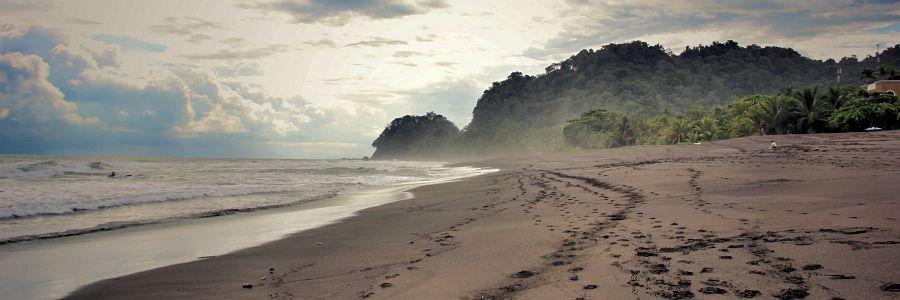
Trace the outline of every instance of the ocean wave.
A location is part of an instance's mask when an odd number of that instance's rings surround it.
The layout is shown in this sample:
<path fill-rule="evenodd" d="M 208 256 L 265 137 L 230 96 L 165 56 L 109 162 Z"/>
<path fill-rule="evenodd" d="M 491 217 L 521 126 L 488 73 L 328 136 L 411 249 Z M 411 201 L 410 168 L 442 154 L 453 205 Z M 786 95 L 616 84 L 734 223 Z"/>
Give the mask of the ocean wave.
<path fill-rule="evenodd" d="M 25 161 L 20 161 L 0 164 L 0 178 L 22 178 L 35 179 L 56 177 L 68 175 L 106 175 L 105 170 L 112 169 L 114 166 L 110 164 L 98 161 L 84 163 L 78 162 L 74 163 L 70 162 L 62 162 L 53 160 L 35 162 Z"/>
<path fill-rule="evenodd" d="M 80 205 L 73 206 L 69 205 L 57 206 L 42 206 L 23 209 L 9 209 L 9 211 L 0 211 L 0 221 L 16 219 L 70 215 L 85 214 L 93 211 L 127 206 L 146 205 L 150 205 L 159 203 L 181 201 L 206 198 L 211 197 L 234 197 L 299 192 L 303 190 L 299 188 L 289 188 L 287 189 L 271 189 L 256 191 L 249 191 L 226 193 L 216 193 L 212 194 L 198 191 L 193 193 L 174 195 L 143 195 L 138 197 L 125 199 L 112 199 L 101 202 L 95 200 L 89 203 L 79 203 Z M 335 193 L 335 189 L 325 193 L 328 194 Z"/>
<path fill-rule="evenodd" d="M 448 168 L 436 163 L 410 162 L 321 160 L 158 159 L 71 157 L 40 157 L 0 156 L 0 222 L 0 229 L 11 235 L 25 235 L 39 231 L 41 227 L 64 236 L 79 233 L 63 230 L 95 226 L 98 222 L 121 221 L 126 224 L 113 223 L 87 230 L 91 232 L 132 225 L 132 220 L 153 219 L 197 213 L 196 217 L 208 217 L 296 204 L 295 200 L 335 193 L 367 186 L 379 186 L 410 182 L 420 182 L 466 176 L 478 170 L 455 167 Z M 40 225 L 42 218 L 46 218 L 54 225 Z M 117 173 L 117 177 L 106 177 L 112 171 Z"/>
<path fill-rule="evenodd" d="M 375 168 L 363 167 L 332 167 L 328 168 L 322 168 L 320 169 L 316 168 L 293 170 L 289 170 L 294 172 L 318 175 L 346 175 L 350 176 L 355 175 L 366 175 L 383 174 L 387 172 L 384 170 L 380 170 Z"/>
<path fill-rule="evenodd" d="M 428 169 L 422 168 L 418 168 L 402 167 L 391 170 L 391 169 L 367 167 L 330 167 L 328 168 L 316 168 L 292 170 L 281 170 L 279 171 L 287 172 L 302 173 L 314 175 L 348 176 L 362 176 L 383 175 L 392 176 L 415 177 L 428 177 Z"/>
<path fill-rule="evenodd" d="M 163 222 L 167 220 L 149 220 L 145 221 L 123 222 L 113 222 L 104 224 L 89 228 L 79 229 L 72 229 L 58 232 L 54 232 L 26 235 L 18 236 L 0 239 L 0 245 L 10 244 L 29 241 L 66 237 L 113 230 L 127 228 L 137 226 L 155 224 Z"/>
<path fill-rule="evenodd" d="M 209 211 L 181 216 L 166 218 L 134 221 L 122 222 L 110 222 L 87 228 L 80 228 L 54 232 L 24 235 L 4 238 L 0 238 L 0 245 L 11 244 L 22 242 L 74 236 L 106 231 L 116 230 L 140 226 L 150 225 L 187 219 L 198 218 L 209 218 L 256 211 L 286 207 L 335 197 L 338 193 L 329 193 L 324 195 L 310 197 L 291 202 L 263 206 L 240 208 L 232 208 Z"/>
<path fill-rule="evenodd" d="M 87 165 L 90 169 L 101 170 L 111 169 L 114 167 L 111 165 L 103 162 L 97 161 L 93 162 L 91 162 L 87 163 Z"/>

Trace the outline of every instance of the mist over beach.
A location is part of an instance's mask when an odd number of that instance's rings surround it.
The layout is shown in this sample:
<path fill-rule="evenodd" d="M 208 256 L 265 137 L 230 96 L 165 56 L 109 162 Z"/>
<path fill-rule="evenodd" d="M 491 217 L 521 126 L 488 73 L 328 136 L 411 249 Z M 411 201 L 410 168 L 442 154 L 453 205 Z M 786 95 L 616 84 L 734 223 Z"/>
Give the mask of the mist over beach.
<path fill-rule="evenodd" d="M 0 278 L 0 299 L 705 299 L 736 298 L 815 299 L 895 299 L 900 297 L 900 218 L 897 214 L 900 164 L 900 4 L 896 0 L 777 1 L 497 1 L 392 0 L 116 1 L 0 0 Z"/>

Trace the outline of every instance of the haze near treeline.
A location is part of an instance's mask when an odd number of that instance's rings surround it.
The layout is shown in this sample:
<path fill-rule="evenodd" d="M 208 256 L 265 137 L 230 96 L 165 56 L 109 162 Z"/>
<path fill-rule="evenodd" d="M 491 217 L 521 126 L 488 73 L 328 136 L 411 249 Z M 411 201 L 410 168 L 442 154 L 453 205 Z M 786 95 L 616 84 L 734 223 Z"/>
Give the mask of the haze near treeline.
<path fill-rule="evenodd" d="M 134 1 L 0 1 L 0 73 L 5 80 L 0 81 L 0 152 L 30 154 L 88 154 L 318 158 L 359 157 L 373 153 L 372 142 L 394 117 L 438 112 L 457 126 L 515 133 L 509 136 L 525 142 L 561 133 L 560 123 L 587 110 L 604 108 L 630 114 L 644 108 L 677 113 L 694 105 L 726 104 L 753 93 L 775 94 L 782 86 L 816 84 L 833 76 L 825 60 L 856 56 L 857 62 L 900 41 L 897 1 L 826 1 L 807 3 L 772 1 L 671 3 L 663 1 L 614 2 L 610 1 L 511 2 L 427 1 L 277 1 L 250 2 L 204 1 L 141 2 Z M 476 108 L 479 98 L 503 98 L 509 89 L 491 86 L 493 82 L 515 83 L 517 71 L 523 78 L 548 73 L 547 69 L 586 49 L 600 50 L 604 45 L 629 43 L 635 40 L 646 42 L 648 53 L 631 53 L 635 64 L 657 62 L 639 69 L 597 67 L 605 77 L 544 79 L 548 86 L 531 86 L 526 105 L 515 109 L 545 111 L 533 125 L 548 129 L 546 134 L 520 130 L 514 125 L 468 123 L 486 108 Z M 760 66 L 760 60 L 686 60 L 685 48 L 734 40 L 741 46 L 793 48 L 795 58 Z M 563 83 L 592 85 L 581 94 L 553 92 Z M 678 59 L 653 59 L 660 51 Z M 848 83 L 860 83 L 857 74 L 847 74 Z M 569 104 L 549 108 L 557 100 Z"/>

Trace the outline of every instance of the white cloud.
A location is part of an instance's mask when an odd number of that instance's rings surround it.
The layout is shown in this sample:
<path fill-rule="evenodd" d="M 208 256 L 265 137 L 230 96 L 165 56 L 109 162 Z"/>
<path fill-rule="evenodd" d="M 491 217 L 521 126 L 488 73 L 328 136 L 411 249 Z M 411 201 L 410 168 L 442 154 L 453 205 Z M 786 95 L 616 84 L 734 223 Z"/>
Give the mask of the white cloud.
<path fill-rule="evenodd" d="M 96 52 L 91 52 L 92 56 L 97 63 L 97 67 L 102 67 L 106 66 L 113 67 L 118 67 L 120 64 L 120 49 L 116 46 L 108 46 Z"/>
<path fill-rule="evenodd" d="M 35 0 L 7 0 L 0 2 L 0 15 L 4 12 L 36 11 L 43 11 L 52 8 L 51 3 L 47 1 Z"/>
<path fill-rule="evenodd" d="M 225 30 L 228 28 L 220 23 L 194 17 L 186 17 L 180 18 L 172 17 L 168 17 L 164 19 L 162 24 L 153 25 L 148 28 L 154 32 L 166 34 L 171 34 L 193 38 L 198 35 L 204 35 L 198 32 L 200 31 L 219 30 Z"/>
<path fill-rule="evenodd" d="M 55 86 L 48 81 L 49 67 L 41 57 L 34 55 L 27 55 L 16 52 L 12 52 L 0 55 L 0 106 L 4 111 L 4 119 L 8 118 L 18 121 L 34 120 L 40 122 L 49 122 L 60 121 L 75 125 L 94 124 L 99 122 L 98 117 L 87 117 L 79 114 L 77 104 L 65 100 L 64 94 Z"/>
<path fill-rule="evenodd" d="M 168 140 L 177 139 L 185 143 L 212 143 L 214 139 L 241 136 L 240 147 L 250 147 L 274 141 L 289 143 L 316 143 L 316 140 L 326 138 L 336 143 L 363 145 L 350 150 L 362 155 L 368 152 L 371 127 L 354 125 L 359 120 L 349 116 L 341 108 L 321 109 L 298 97 L 289 98 L 271 97 L 264 91 L 246 84 L 234 83 L 224 84 L 210 68 L 187 65 L 169 65 L 141 84 L 133 84 L 117 79 L 115 74 L 122 71 L 117 66 L 98 63 L 98 53 L 86 46 L 77 46 L 66 39 L 44 35 L 28 36 L 28 32 L 36 29 L 27 29 L 11 36 L 9 45 L 14 45 L 26 37 L 33 39 L 32 44 L 44 46 L 29 49 L 48 57 L 48 62 L 38 55 L 13 52 L 4 55 L 0 68 L 0 113 L 5 121 L 13 120 L 19 126 L 31 126 L 56 120 L 68 123 L 67 130 L 91 127 L 89 135 L 81 139 L 109 140 L 103 136 L 119 136 L 125 134 L 144 139 L 141 144 L 168 144 Z M 8 130 L 0 130 L 9 134 L 15 124 L 6 122 L 0 125 Z M 63 83 L 64 92 L 52 82 L 53 78 Z M 67 139 L 71 139 L 84 133 L 69 133 Z M 52 131 L 39 133 L 50 139 Z M 64 143 L 61 138 L 46 143 Z M 358 128 L 365 128 L 365 134 L 358 133 Z M 248 62 L 253 69 L 260 67 Z M 120 137 L 111 140 L 127 140 Z M 286 149 L 296 147 L 278 146 Z"/>
<path fill-rule="evenodd" d="M 226 65 L 214 68 L 217 75 L 224 77 L 260 76 L 264 74 L 261 66 L 256 62 L 230 62 L 226 64 Z"/>
<path fill-rule="evenodd" d="M 222 49 L 212 53 L 200 54 L 194 54 L 186 55 L 186 58 L 198 60 L 227 60 L 250 59 L 256 59 L 265 58 L 275 54 L 289 50 L 287 46 L 283 45 L 271 45 L 267 46 L 254 48 L 234 50 L 230 49 Z"/>
<path fill-rule="evenodd" d="M 202 134 L 215 133 L 238 133 L 247 131 L 240 117 L 228 113 L 219 105 L 215 105 L 212 109 L 197 119 L 189 119 L 186 124 L 177 125 L 172 127 L 177 135 L 190 137 Z"/>
<path fill-rule="evenodd" d="M 226 149 L 247 147 L 241 155 L 274 147 L 296 156 L 327 156 L 327 144 L 346 143 L 332 149 L 360 156 L 372 150 L 368 145 L 390 119 L 405 114 L 420 114 L 431 110 L 446 115 L 460 126 L 468 122 L 475 102 L 485 88 L 515 70 L 534 75 L 549 64 L 585 48 L 638 39 L 677 49 L 732 38 L 743 44 L 786 45 L 819 58 L 855 54 L 863 57 L 874 50 L 874 42 L 896 43 L 900 38 L 895 28 L 900 10 L 896 1 L 874 0 L 784 1 L 674 1 L 650 0 L 618 1 L 566 0 L 423 1 L 419 0 L 331 1 L 262 0 L 251 2 L 232 0 L 202 0 L 173 2 L 84 0 L 80 1 L 0 1 L 0 54 L 19 53 L 36 56 L 50 67 L 42 80 L 32 80 L 31 87 L 44 95 L 41 114 L 69 126 L 46 126 L 45 136 L 59 147 L 69 147 L 76 138 L 122 142 L 123 147 L 196 147 L 214 144 Z M 43 122 L 10 105 L 0 105 L 0 126 Z M 90 128 L 90 133 L 69 132 L 70 140 L 46 132 Z M 22 134 L 21 141 L 30 141 L 42 136 Z M 8 93 L 2 92 L 6 104 L 17 101 Z M 2 127 L 0 131 L 9 132 L 23 128 Z"/>

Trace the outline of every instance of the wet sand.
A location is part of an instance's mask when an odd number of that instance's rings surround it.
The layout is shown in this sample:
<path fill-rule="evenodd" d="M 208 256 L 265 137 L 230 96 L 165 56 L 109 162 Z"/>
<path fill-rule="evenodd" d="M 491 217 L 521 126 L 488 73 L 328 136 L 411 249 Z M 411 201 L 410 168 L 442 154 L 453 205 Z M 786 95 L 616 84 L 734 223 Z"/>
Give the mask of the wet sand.
<path fill-rule="evenodd" d="M 415 198 L 367 209 L 345 221 L 294 234 L 284 239 L 218 257 L 161 268 L 95 283 L 72 294 L 71 299 L 166 299 L 170 298 L 215 299 L 506 299 L 685 299 L 758 298 L 803 299 L 892 299 L 900 296 L 900 131 L 867 133 L 751 137 L 698 145 L 625 147 L 620 149 L 512 157 L 481 162 L 503 171 L 456 182 L 415 188 Z M 765 149 L 772 138 L 781 146 L 775 153 Z"/>
<path fill-rule="evenodd" d="M 165 266 L 208 258 L 277 240 L 296 232 L 326 225 L 354 215 L 357 211 L 391 202 L 406 200 L 413 196 L 405 191 L 428 183 L 423 182 L 373 187 L 347 192 L 333 197 L 286 207 L 220 216 L 213 218 L 193 218 L 67 237 L 46 239 L 3 245 L 0 249 L 0 299 L 58 299 L 83 286 L 99 280 L 120 276 Z"/>

